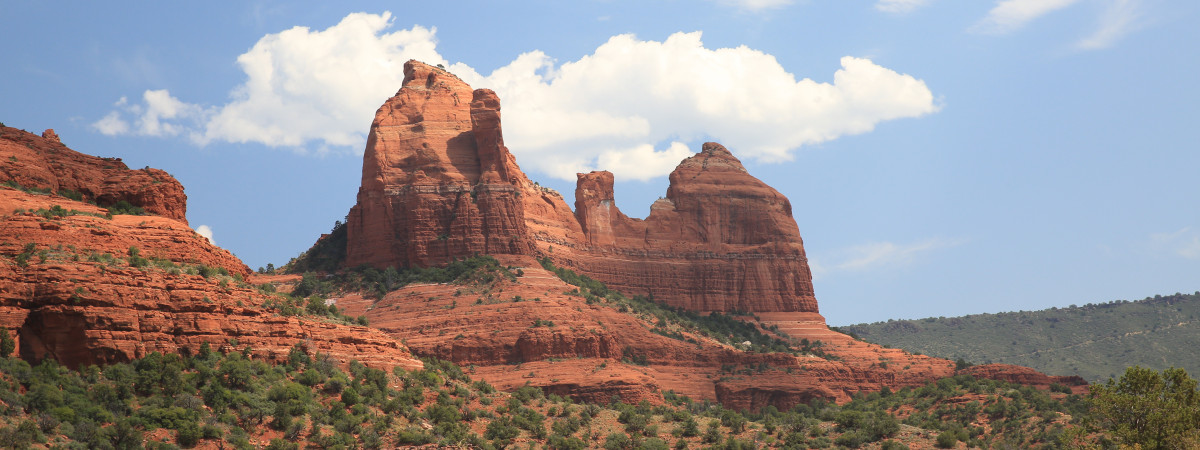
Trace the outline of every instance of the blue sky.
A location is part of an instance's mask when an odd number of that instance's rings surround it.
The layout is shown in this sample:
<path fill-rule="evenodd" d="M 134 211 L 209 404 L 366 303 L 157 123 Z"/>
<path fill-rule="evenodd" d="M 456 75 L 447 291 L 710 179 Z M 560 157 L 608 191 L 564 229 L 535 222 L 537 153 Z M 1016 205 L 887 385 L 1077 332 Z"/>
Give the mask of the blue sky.
<path fill-rule="evenodd" d="M 209 4 L 6 2 L 0 8 L 0 42 L 6 42 L 0 73 L 0 122 L 33 132 L 52 127 L 75 150 L 167 170 L 186 186 L 189 222 L 254 267 L 283 263 L 306 248 L 352 207 L 359 182 L 362 146 L 375 109 L 399 88 L 400 67 L 409 57 L 445 65 L 476 87 L 493 88 L 502 96 L 506 142 L 531 178 L 571 196 L 575 171 L 607 168 L 617 174 L 617 203 L 627 214 L 640 218 L 666 189 L 666 172 L 706 140 L 722 141 L 757 176 L 789 197 L 816 276 L 816 295 L 830 324 L 1042 308 L 1200 290 L 1199 138 L 1200 4 L 1154 0 L 890 0 L 843 2 L 808 0 L 632 1 L 607 0 L 570 2 L 359 2 L 352 4 L 261 2 Z"/>

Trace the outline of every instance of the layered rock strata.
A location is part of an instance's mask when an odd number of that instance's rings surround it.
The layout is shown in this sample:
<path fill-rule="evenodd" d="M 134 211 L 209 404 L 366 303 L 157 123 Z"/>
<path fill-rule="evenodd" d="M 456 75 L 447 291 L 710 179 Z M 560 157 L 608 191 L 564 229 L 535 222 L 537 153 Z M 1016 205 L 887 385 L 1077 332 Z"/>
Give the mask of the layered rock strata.
<path fill-rule="evenodd" d="M 613 202 L 613 175 L 605 171 L 579 175 L 574 213 L 559 194 L 529 182 L 502 141 L 499 100 L 491 90 L 475 90 L 443 70 L 410 60 L 405 66 L 404 86 L 376 112 L 364 156 L 362 186 L 347 221 L 349 238 L 345 264 L 351 267 L 366 264 L 378 267 L 434 265 L 475 254 L 545 256 L 627 293 L 647 295 L 672 306 L 701 311 L 765 311 L 818 312 L 809 269 L 789 200 L 751 175 L 727 149 L 716 143 L 705 144 L 700 153 L 683 161 L 671 175 L 671 187 L 645 220 L 626 217 Z"/>
<path fill-rule="evenodd" d="M 527 385 L 588 401 L 607 402 L 617 396 L 625 402 L 661 401 L 661 391 L 669 390 L 698 399 L 715 400 L 732 407 L 757 409 L 771 404 L 783 410 L 815 398 L 845 403 L 856 392 L 921 385 L 954 372 L 954 362 L 866 344 L 823 328 L 824 334 L 810 335 L 811 340 L 825 339 L 823 348 L 837 358 L 826 359 L 810 355 L 748 352 L 722 343 L 695 331 L 621 311 L 620 305 L 606 301 L 590 302 L 527 256 L 501 257 L 503 264 L 519 268 L 523 275 L 512 281 L 500 279 L 491 285 L 435 284 L 408 286 L 375 300 L 354 293 L 334 300 L 351 315 L 367 315 L 372 326 L 403 340 L 415 354 L 450 360 L 504 390 Z"/>
<path fill-rule="evenodd" d="M 348 245 L 345 264 L 351 267 L 366 264 L 382 268 L 389 266 L 431 266 L 479 254 L 532 254 L 533 246 L 525 227 L 523 206 L 519 190 L 528 181 L 503 143 L 499 122 L 499 101 L 491 90 L 473 90 L 462 81 L 441 69 L 410 61 L 405 66 L 405 85 L 378 110 L 372 124 L 364 157 L 362 181 L 357 202 L 347 217 Z"/>
<path fill-rule="evenodd" d="M 567 266 L 598 279 L 623 292 L 647 295 L 672 306 L 701 311 L 817 312 L 810 271 L 790 203 L 782 194 L 748 174 L 738 159 L 720 144 L 709 142 L 697 154 L 682 161 L 670 176 L 670 186 L 665 196 L 654 203 L 646 220 L 632 219 L 622 214 L 614 202 L 613 175 L 608 172 L 579 173 L 574 212 L 585 237 L 583 241 L 558 245 L 551 256 Z M 535 235 L 548 251 L 554 239 L 547 235 Z"/>
<path fill-rule="evenodd" d="M 102 158 L 83 154 L 66 147 L 53 130 L 47 130 L 40 136 L 9 127 L 0 127 L 0 182 L 10 182 L 27 189 L 47 190 L 51 192 L 71 192 L 79 195 L 81 200 L 102 205 L 114 205 L 121 201 L 143 208 L 146 212 L 176 220 L 186 224 L 186 197 L 182 185 L 165 171 L 149 168 L 131 170 L 118 158 Z"/>
<path fill-rule="evenodd" d="M 62 196 L 64 188 L 77 193 L 104 192 L 113 198 L 134 199 L 163 185 L 168 193 L 179 184 L 167 176 L 156 184 L 141 177 L 157 173 L 153 169 L 136 171 L 102 167 L 114 162 L 80 155 L 49 140 L 6 128 L 0 150 L 9 152 L 5 174 L 27 189 L 0 184 L 0 331 L 16 338 L 18 356 L 34 362 L 50 357 L 70 367 L 128 361 L 154 352 L 194 354 L 205 343 L 215 350 L 239 351 L 249 346 L 256 358 L 284 359 L 295 344 L 346 362 L 354 358 L 372 366 L 416 368 L 422 365 L 397 339 L 371 328 L 334 323 L 324 319 L 280 316 L 265 305 L 276 300 L 248 284 L 252 273 L 239 259 L 195 233 L 186 223 L 166 216 L 185 212 L 184 205 L 160 204 L 164 216 L 107 215 L 104 208 Z M 28 187 L 46 186 L 57 195 Z M 182 201 L 182 188 L 177 199 L 154 197 L 164 201 Z M 102 185 L 90 184 L 106 173 Z M 70 173 L 85 177 L 83 181 L 71 178 Z M 26 153 L 48 149 L 48 154 Z"/>

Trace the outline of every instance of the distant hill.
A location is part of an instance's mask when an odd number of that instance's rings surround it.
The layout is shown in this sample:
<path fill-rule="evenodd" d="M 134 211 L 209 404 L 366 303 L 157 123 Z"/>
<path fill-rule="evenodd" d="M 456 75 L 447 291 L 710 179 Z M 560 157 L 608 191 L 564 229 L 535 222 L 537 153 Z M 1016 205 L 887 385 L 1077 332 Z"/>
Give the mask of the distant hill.
<path fill-rule="evenodd" d="M 962 359 L 972 363 L 1005 363 L 1027 366 L 1053 375 L 1077 375 L 1094 382 L 1118 376 L 1129 366 L 1138 365 L 1159 370 L 1173 366 L 1183 368 L 1191 374 L 1200 374 L 1200 292 L 1151 297 L 1138 301 L 1119 300 L 1107 303 L 1043 310 L 904 320 L 851 325 L 839 328 L 869 342 L 950 359 Z"/>

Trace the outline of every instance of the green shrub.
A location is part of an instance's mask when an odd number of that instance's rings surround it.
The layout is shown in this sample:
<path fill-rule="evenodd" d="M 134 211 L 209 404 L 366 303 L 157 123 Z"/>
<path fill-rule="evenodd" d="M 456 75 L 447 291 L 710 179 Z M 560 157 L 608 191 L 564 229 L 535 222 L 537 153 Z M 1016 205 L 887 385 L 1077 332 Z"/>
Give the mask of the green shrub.
<path fill-rule="evenodd" d="M 33 255 L 36 248 L 36 244 L 31 242 L 25 245 L 20 253 L 15 257 L 15 261 L 18 266 L 23 268 L 28 266 L 28 262 L 29 258 Z"/>
<path fill-rule="evenodd" d="M 500 417 L 489 423 L 485 431 L 484 438 L 492 441 L 497 448 L 504 448 L 515 438 L 520 434 L 520 430 L 517 426 L 513 424 L 512 419 L 508 417 Z"/>
<path fill-rule="evenodd" d="M 1184 369 L 1172 367 L 1161 372 L 1138 366 L 1128 368 L 1119 380 L 1110 379 L 1105 383 L 1091 386 L 1090 412 L 1097 423 L 1122 443 L 1131 447 L 1156 448 L 1184 448 L 1196 445 L 1200 437 L 1200 393 L 1197 380 L 1190 377 Z"/>
<path fill-rule="evenodd" d="M 145 258 L 140 256 L 140 249 L 134 246 L 130 246 L 128 250 L 128 261 L 130 266 L 139 268 L 148 266 L 151 261 Z"/>
<path fill-rule="evenodd" d="M 279 438 L 273 438 L 269 443 L 265 450 L 299 450 L 299 445 Z"/>
<path fill-rule="evenodd" d="M 72 190 L 66 189 L 61 189 L 56 193 L 59 195 L 66 198 L 77 201 L 83 201 L 83 197 L 81 193 Z"/>
<path fill-rule="evenodd" d="M 120 200 L 105 207 L 108 211 L 110 215 L 146 215 L 145 211 L 142 207 L 134 205 L 125 200 Z"/>
<path fill-rule="evenodd" d="M 27 448 L 34 443 L 45 439 L 34 422 L 29 420 L 21 421 L 16 427 L 6 426 L 0 428 L 0 447 L 18 449 Z"/>
<path fill-rule="evenodd" d="M 581 439 L 574 437 L 566 437 L 557 435 L 553 435 L 548 440 L 547 444 L 550 448 L 558 450 L 581 450 L 587 448 L 587 444 Z"/>
<path fill-rule="evenodd" d="M 176 442 L 182 447 L 187 448 L 195 446 L 203 436 L 203 433 L 200 426 L 194 422 L 185 422 L 177 429 L 176 438 Z"/>
<path fill-rule="evenodd" d="M 603 447 L 607 450 L 621 450 L 629 448 L 633 448 L 633 443 L 630 437 L 621 433 L 610 433 L 606 438 Z"/>
<path fill-rule="evenodd" d="M 212 267 L 204 265 L 198 265 L 197 270 L 198 274 L 205 278 L 210 278 L 218 275 L 222 272 L 220 268 Z"/>
<path fill-rule="evenodd" d="M 958 441 L 958 437 L 954 432 L 950 431 L 945 431 L 936 436 L 936 446 L 939 448 L 954 448 Z"/>
<path fill-rule="evenodd" d="M 5 328 L 0 328 L 0 358 L 6 358 L 10 356 L 15 349 L 15 341 L 10 334 L 9 330 Z"/>

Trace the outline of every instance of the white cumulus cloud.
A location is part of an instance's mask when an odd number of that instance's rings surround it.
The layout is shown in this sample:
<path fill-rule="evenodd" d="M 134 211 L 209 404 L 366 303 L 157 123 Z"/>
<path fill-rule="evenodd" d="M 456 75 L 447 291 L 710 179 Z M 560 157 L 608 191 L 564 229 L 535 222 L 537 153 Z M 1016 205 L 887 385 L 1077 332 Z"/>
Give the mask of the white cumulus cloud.
<path fill-rule="evenodd" d="M 96 130 L 103 134 L 111 136 L 125 134 L 129 132 L 130 124 L 121 118 L 121 113 L 117 111 L 112 111 L 101 119 L 91 125 Z"/>
<path fill-rule="evenodd" d="M 201 225 L 195 228 L 195 232 L 208 240 L 210 244 L 214 244 L 215 246 L 215 241 L 213 239 L 213 232 L 210 226 L 206 225 Z"/>
<path fill-rule="evenodd" d="M 506 140 L 516 154 L 538 154 L 537 160 L 560 167 L 540 166 L 539 170 L 570 181 L 579 169 L 611 168 L 601 162 L 629 161 L 640 170 L 613 170 L 618 177 L 644 179 L 667 174 L 678 162 L 677 156 L 681 143 L 694 146 L 707 137 L 723 142 L 739 156 L 768 161 L 788 160 L 796 148 L 870 130 L 879 122 L 905 117 L 914 117 L 937 111 L 932 94 L 923 82 L 856 57 L 843 57 L 829 84 L 800 78 L 786 71 L 773 56 L 746 47 L 711 49 L 704 47 L 700 33 L 675 33 L 662 42 L 640 40 L 633 35 L 614 36 L 588 56 L 556 66 L 549 57 L 539 52 L 527 54 L 489 76 L 466 81 L 494 88 L 503 99 Z M 673 142 L 666 148 L 653 148 L 654 143 Z"/>
<path fill-rule="evenodd" d="M 1051 12 L 1065 8 L 1080 1 L 1078 0 L 1000 0 L 989 12 L 987 16 L 975 26 L 975 30 L 987 33 L 1003 34 L 1019 29 L 1027 23 Z"/>
<path fill-rule="evenodd" d="M 142 96 L 146 106 L 136 122 L 138 134 L 150 136 L 174 136 L 187 130 L 186 126 L 173 122 L 165 122 L 164 119 L 199 119 L 203 114 L 202 109 L 198 106 L 185 103 L 171 96 L 167 90 L 146 90 Z"/>
<path fill-rule="evenodd" d="M 384 32 L 392 23 L 391 13 L 380 14 L 352 13 L 327 30 L 313 31 L 306 27 L 297 27 L 261 38 L 248 52 L 239 56 L 237 62 L 247 76 L 247 82 L 232 91 L 233 101 L 221 107 L 204 130 L 202 143 L 218 140 L 230 142 L 258 142 L 273 146 L 300 147 L 311 141 L 319 141 L 330 147 L 361 146 L 375 110 L 400 87 L 403 79 L 403 64 L 409 59 L 418 59 L 434 65 L 447 62 L 435 51 L 434 30 L 418 26 L 390 33 Z"/>
<path fill-rule="evenodd" d="M 197 105 L 186 103 L 170 95 L 168 90 L 144 90 L 141 103 L 130 104 L 124 96 L 115 105 L 118 109 L 111 112 L 101 119 L 91 124 L 92 127 L 103 134 L 112 136 L 126 134 L 161 137 L 169 137 L 187 133 L 195 139 L 198 127 L 203 124 L 209 114 L 205 109 Z M 123 117 L 132 115 L 132 123 Z"/>
<path fill-rule="evenodd" d="M 620 173 L 629 178 L 636 179 L 648 179 L 662 174 L 661 168 L 677 166 L 679 162 L 696 153 L 684 143 L 678 142 L 673 142 L 665 149 L 660 151 L 656 150 L 650 144 L 644 144 L 633 148 L 612 150 L 601 153 L 597 160 L 597 166 L 615 173 Z"/>
<path fill-rule="evenodd" d="M 512 62 L 484 76 L 464 63 L 450 63 L 436 51 L 435 30 L 418 26 L 391 32 L 392 15 L 355 13 L 325 31 L 298 27 L 263 37 L 237 61 L 246 74 L 246 82 L 232 90 L 230 103 L 206 108 L 177 101 L 166 91 L 147 91 L 142 104 L 124 106 L 92 125 L 105 134 L 187 135 L 200 145 L 212 142 L 255 143 L 276 147 L 362 150 L 375 109 L 401 86 L 403 63 L 409 59 L 444 65 L 474 87 L 492 88 L 502 97 L 506 143 L 526 168 L 571 181 L 580 170 L 609 169 L 622 179 L 647 179 L 666 174 L 704 140 L 719 140 L 744 160 L 787 161 L 799 147 L 872 130 L 880 122 L 929 114 L 939 109 L 924 81 L 849 55 L 830 67 L 832 82 L 818 82 L 789 73 L 773 56 L 744 46 L 712 49 L 703 45 L 701 32 L 675 33 L 663 41 L 642 40 L 631 34 L 614 36 L 587 56 L 561 63 L 537 50 L 518 55 Z M 188 124 L 199 117 L 200 125 Z"/>
<path fill-rule="evenodd" d="M 896 14 L 903 14 L 908 13 L 920 8 L 928 5 L 933 0 L 878 0 L 875 5 L 875 8 L 880 11 Z"/>

